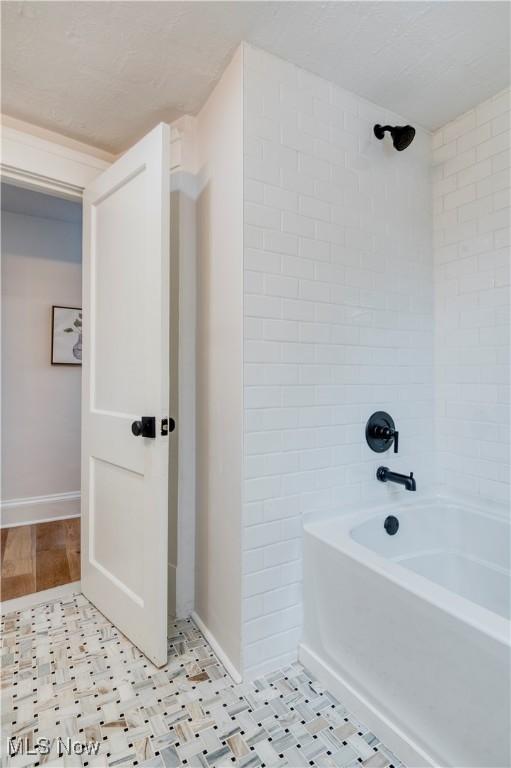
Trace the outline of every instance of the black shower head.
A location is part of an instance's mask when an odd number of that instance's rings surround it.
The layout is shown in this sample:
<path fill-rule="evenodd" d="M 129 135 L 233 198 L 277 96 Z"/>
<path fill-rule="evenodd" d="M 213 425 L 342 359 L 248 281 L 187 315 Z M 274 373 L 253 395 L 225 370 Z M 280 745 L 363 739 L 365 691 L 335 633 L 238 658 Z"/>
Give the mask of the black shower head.
<path fill-rule="evenodd" d="M 383 139 L 386 131 L 389 131 L 392 137 L 394 147 L 397 151 L 401 151 L 407 148 L 413 140 L 416 132 L 414 128 L 410 125 L 402 126 L 382 126 L 378 124 L 374 126 L 374 134 L 379 139 Z"/>

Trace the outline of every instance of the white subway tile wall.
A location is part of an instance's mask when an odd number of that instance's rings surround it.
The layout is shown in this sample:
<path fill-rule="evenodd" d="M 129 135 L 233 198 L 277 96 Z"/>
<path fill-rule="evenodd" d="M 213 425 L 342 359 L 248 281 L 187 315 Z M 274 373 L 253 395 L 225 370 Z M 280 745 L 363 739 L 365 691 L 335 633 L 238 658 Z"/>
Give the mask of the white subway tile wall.
<path fill-rule="evenodd" d="M 510 301 L 509 281 L 510 259 L 509 239 L 510 225 L 510 90 L 505 90 L 437 131 L 433 137 L 434 155 L 434 237 L 436 316 L 436 433 L 439 482 L 449 489 L 509 503 L 510 473 L 509 447 Z"/>
<path fill-rule="evenodd" d="M 388 139 L 382 142 L 373 137 L 373 124 L 408 122 L 305 71 L 250 46 L 244 46 L 244 179 L 245 183 L 244 302 L 245 335 L 244 350 L 245 473 L 243 539 L 243 667 L 249 677 L 294 659 L 301 632 L 301 534 L 304 516 L 329 511 L 345 514 L 357 503 L 384 500 L 407 491 L 377 482 L 374 472 L 381 462 L 400 472 L 415 471 L 419 492 L 429 490 L 433 482 L 433 267 L 431 233 L 431 136 L 419 128 L 410 148 L 399 154 Z M 365 443 L 365 424 L 372 411 L 389 410 L 400 429 L 400 454 L 375 455 Z M 446 163 L 458 159 L 450 153 Z M 477 151 L 467 145 L 463 152 Z"/>

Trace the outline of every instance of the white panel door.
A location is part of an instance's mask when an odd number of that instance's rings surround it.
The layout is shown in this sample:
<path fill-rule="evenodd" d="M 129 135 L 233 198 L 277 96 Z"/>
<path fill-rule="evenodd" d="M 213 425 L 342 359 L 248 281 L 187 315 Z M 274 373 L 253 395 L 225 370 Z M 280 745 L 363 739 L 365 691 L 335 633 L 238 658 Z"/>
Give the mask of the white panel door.
<path fill-rule="evenodd" d="M 168 506 L 168 440 L 162 420 L 169 416 L 169 229 L 170 225 L 169 154 L 169 126 L 160 124 L 91 183 L 84 193 L 83 307 L 82 516 L 81 580 L 83 593 L 158 667 L 167 661 L 167 528 Z M 140 427 L 141 417 L 155 417 L 155 438 L 134 434 Z"/>

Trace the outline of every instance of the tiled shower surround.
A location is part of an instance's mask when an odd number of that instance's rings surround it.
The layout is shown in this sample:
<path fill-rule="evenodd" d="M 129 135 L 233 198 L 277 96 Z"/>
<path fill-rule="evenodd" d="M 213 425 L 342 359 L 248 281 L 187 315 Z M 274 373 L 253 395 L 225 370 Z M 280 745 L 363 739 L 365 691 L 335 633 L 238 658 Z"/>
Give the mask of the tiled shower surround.
<path fill-rule="evenodd" d="M 510 227 L 510 91 L 506 90 L 443 127 L 433 136 L 435 245 L 437 453 L 440 480 L 447 488 L 509 504 L 510 475 L 509 443 L 510 303 L 509 277 L 510 261 L 509 239 Z"/>
<path fill-rule="evenodd" d="M 2 616 L 2 765 L 7 766 L 98 766 L 143 766 L 147 768 L 215 768 L 219 766 L 261 768 L 313 766 L 339 768 L 404 768 L 397 758 L 296 663 L 253 682 L 235 686 L 192 621 L 183 620 L 170 627 L 168 664 L 162 669 L 157 669 L 82 596 L 78 594 Z M 10 739 L 25 739 L 32 750 L 39 739 L 47 739 L 52 745 L 50 754 L 7 756 Z M 59 756 L 60 738 L 66 748 L 68 741 L 91 749 L 91 754 Z"/>
<path fill-rule="evenodd" d="M 433 277 L 431 203 L 431 135 L 419 129 L 411 147 L 400 154 L 373 136 L 374 123 L 403 124 L 409 122 L 265 52 L 244 46 L 244 351 L 245 481 L 244 485 L 243 668 L 250 677 L 294 659 L 301 632 L 301 533 L 304 516 L 327 511 L 343 512 L 361 503 L 383 500 L 403 490 L 376 483 L 375 472 L 381 461 L 366 445 L 363 427 L 374 410 L 390 411 L 400 431 L 400 453 L 385 455 L 384 463 L 401 472 L 415 471 L 419 493 L 429 489 L 433 481 Z"/>

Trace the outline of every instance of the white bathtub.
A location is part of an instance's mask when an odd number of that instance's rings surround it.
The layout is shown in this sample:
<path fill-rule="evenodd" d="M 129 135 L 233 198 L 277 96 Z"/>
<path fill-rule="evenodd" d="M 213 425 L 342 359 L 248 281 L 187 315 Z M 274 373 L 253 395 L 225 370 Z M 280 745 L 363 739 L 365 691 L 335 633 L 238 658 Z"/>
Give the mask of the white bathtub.
<path fill-rule="evenodd" d="M 444 500 L 416 501 L 413 496 L 402 504 L 306 523 L 304 537 L 304 635 L 300 650 L 301 661 L 410 766 L 422 765 L 493 768 L 510 765 L 510 541 L 509 521 L 504 516 Z M 390 513 L 401 522 L 397 535 L 389 536 L 382 525 Z"/>

